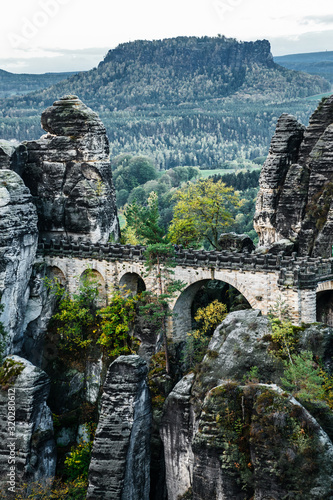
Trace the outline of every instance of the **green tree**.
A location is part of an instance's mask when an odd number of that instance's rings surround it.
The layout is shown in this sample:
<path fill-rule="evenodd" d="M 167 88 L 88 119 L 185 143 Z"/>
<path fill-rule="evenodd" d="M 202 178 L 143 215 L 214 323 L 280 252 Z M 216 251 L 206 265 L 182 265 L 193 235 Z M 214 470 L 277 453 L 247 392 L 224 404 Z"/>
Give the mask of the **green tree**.
<path fill-rule="evenodd" d="M 129 191 L 149 181 L 157 178 L 158 174 L 153 162 L 148 157 L 126 155 L 122 155 L 113 161 L 113 165 L 116 167 L 113 174 L 114 185 L 118 191 L 125 189 Z"/>
<path fill-rule="evenodd" d="M 147 157 L 135 156 L 130 160 L 129 165 L 130 172 L 133 177 L 137 180 L 138 184 L 144 184 L 150 180 L 156 179 L 158 175 L 155 167 L 151 159 Z"/>
<path fill-rule="evenodd" d="M 233 221 L 235 210 L 239 205 L 239 199 L 238 194 L 234 192 L 233 188 L 226 186 L 223 182 L 219 181 L 215 183 L 211 178 L 206 180 L 200 180 L 177 191 L 176 196 L 177 202 L 174 209 L 174 215 L 169 230 L 169 237 L 172 243 L 181 243 L 186 246 L 191 245 L 199 245 L 206 240 L 214 249 L 219 249 L 218 239 L 221 233 L 231 225 Z"/>
<path fill-rule="evenodd" d="M 317 400 L 321 400 L 325 399 L 324 378 L 320 368 L 313 360 L 313 355 L 311 351 L 305 351 L 299 355 L 292 356 L 292 363 L 285 361 L 285 368 L 284 375 L 281 379 L 284 388 L 292 392 L 293 396 L 305 401 Z"/>
<path fill-rule="evenodd" d="M 158 198 L 156 193 L 152 192 L 149 197 L 147 206 L 140 205 L 135 202 L 128 206 L 124 214 L 127 226 L 133 229 L 139 241 L 143 244 L 157 244 L 166 242 L 164 229 L 160 225 L 160 217 L 158 207 Z"/>
<path fill-rule="evenodd" d="M 175 267 L 174 252 L 174 248 L 171 243 L 163 242 L 149 244 L 146 249 L 146 268 L 149 273 L 153 268 L 156 272 L 157 282 L 156 292 L 154 296 L 151 292 L 142 292 L 143 303 L 139 310 L 141 315 L 146 318 L 151 325 L 155 327 L 157 333 L 161 333 L 163 341 L 165 354 L 166 368 L 166 372 L 170 374 L 170 367 L 167 337 L 167 318 L 173 315 L 169 308 L 169 302 L 175 294 L 183 289 L 183 283 L 179 280 L 173 278 L 174 274 L 173 267 Z"/>
<path fill-rule="evenodd" d="M 205 307 L 198 309 L 194 319 L 197 324 L 197 328 L 187 334 L 187 338 L 183 353 L 183 359 L 186 370 L 190 369 L 197 363 L 201 361 L 206 351 L 211 336 L 218 325 L 223 321 L 227 314 L 227 309 L 226 305 L 216 300 L 213 301 Z"/>
<path fill-rule="evenodd" d="M 272 330 L 272 335 L 273 347 L 272 352 L 275 356 L 284 360 L 288 359 L 289 364 L 293 364 L 293 359 L 292 357 L 295 352 L 299 339 L 298 331 L 296 327 L 294 327 L 290 319 L 290 308 L 283 299 L 277 299 L 271 308 L 268 315 Z"/>
<path fill-rule="evenodd" d="M 128 203 L 130 204 L 134 203 L 142 206 L 146 203 L 147 199 L 147 195 L 142 185 L 135 187 L 131 192 L 128 197 Z"/>
<path fill-rule="evenodd" d="M 97 343 L 104 346 L 109 356 L 115 357 L 122 355 L 131 354 L 135 352 L 137 345 L 135 338 L 131 334 L 136 314 L 135 307 L 139 297 L 125 297 L 119 291 L 115 291 L 108 306 L 99 310 L 98 315 L 101 319 L 99 326 L 101 332 Z"/>
<path fill-rule="evenodd" d="M 83 276 L 78 292 L 71 297 L 68 292 L 58 282 L 54 281 L 46 280 L 46 284 L 56 296 L 59 300 L 57 312 L 52 316 L 52 321 L 60 338 L 59 344 L 61 348 L 75 351 L 87 347 L 92 341 L 92 335 L 95 328 L 98 294 L 99 296 L 98 284 L 89 270 Z"/>
<path fill-rule="evenodd" d="M 137 237 L 140 242 L 147 245 L 145 254 L 147 271 L 155 270 L 157 279 L 156 295 L 149 292 L 143 292 L 140 312 L 146 319 L 162 336 L 164 345 L 166 364 L 166 372 L 169 373 L 170 369 L 167 339 L 167 319 L 171 314 L 169 307 L 169 301 L 178 290 L 182 289 L 182 283 L 178 280 L 173 279 L 173 271 L 172 269 L 175 265 L 173 244 L 168 241 L 163 228 L 160 224 L 160 217 L 158 207 L 158 198 L 156 193 L 152 192 L 149 197 L 147 206 L 140 206 L 135 203 L 129 206 L 125 212 L 125 216 L 128 227 L 133 229 Z"/>
<path fill-rule="evenodd" d="M 125 189 L 120 189 L 116 194 L 117 203 L 117 207 L 119 208 L 123 207 L 126 203 L 128 199 L 129 195 L 129 191 Z"/>

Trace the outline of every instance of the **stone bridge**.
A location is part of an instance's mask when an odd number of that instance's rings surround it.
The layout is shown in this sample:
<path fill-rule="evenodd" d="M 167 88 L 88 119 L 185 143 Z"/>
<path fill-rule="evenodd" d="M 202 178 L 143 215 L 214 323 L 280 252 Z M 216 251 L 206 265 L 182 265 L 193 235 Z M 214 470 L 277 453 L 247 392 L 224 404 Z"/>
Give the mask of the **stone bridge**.
<path fill-rule="evenodd" d="M 183 281 L 186 287 L 171 301 L 170 308 L 175 312 L 173 328 L 174 340 L 182 340 L 187 331 L 191 330 L 191 305 L 197 291 L 210 280 L 219 280 L 233 286 L 244 296 L 253 308 L 260 310 L 265 315 L 277 300 L 283 300 L 289 306 L 294 324 L 311 323 L 317 321 L 317 297 L 333 290 L 333 259 L 314 258 L 266 254 L 266 255 L 211 251 L 180 250 L 176 255 L 175 278 Z M 115 244 L 93 244 L 89 242 L 69 242 L 65 240 L 52 241 L 39 243 L 37 261 L 47 265 L 49 274 L 57 277 L 65 283 L 70 293 L 76 292 L 81 276 L 90 268 L 99 280 L 102 300 L 107 300 L 113 288 L 124 286 L 134 292 L 145 289 L 155 291 L 157 286 L 157 279 L 153 271 L 148 275 L 145 266 L 144 246 L 139 245 L 135 246 Z"/>

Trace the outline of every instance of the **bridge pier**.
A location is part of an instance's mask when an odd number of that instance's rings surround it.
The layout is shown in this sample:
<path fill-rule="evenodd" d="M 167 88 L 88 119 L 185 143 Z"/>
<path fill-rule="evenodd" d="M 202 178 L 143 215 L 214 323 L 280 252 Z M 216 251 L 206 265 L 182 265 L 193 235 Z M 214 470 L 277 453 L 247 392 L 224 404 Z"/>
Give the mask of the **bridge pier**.
<path fill-rule="evenodd" d="M 299 318 L 299 323 L 313 323 L 317 321 L 317 294 L 315 289 L 308 290 L 298 290 L 299 306 L 298 308 L 300 313 Z"/>

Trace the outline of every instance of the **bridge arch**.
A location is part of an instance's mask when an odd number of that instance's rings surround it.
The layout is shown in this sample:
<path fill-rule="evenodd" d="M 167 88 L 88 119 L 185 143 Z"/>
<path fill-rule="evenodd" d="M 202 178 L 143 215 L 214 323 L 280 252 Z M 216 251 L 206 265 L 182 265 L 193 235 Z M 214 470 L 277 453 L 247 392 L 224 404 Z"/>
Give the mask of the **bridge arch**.
<path fill-rule="evenodd" d="M 333 281 L 324 281 L 326 282 L 319 283 L 316 292 L 316 319 L 318 322 L 322 322 L 330 326 L 333 326 Z"/>
<path fill-rule="evenodd" d="M 132 272 L 125 272 L 121 277 L 119 281 L 119 284 L 120 288 L 131 293 L 133 295 L 134 295 L 141 292 L 146 290 L 146 285 L 143 279 L 138 273 Z"/>
<path fill-rule="evenodd" d="M 217 271 L 215 274 L 215 279 L 225 282 L 232 286 L 242 294 L 249 303 L 253 309 L 258 308 L 258 301 L 261 301 L 262 297 L 253 295 L 254 290 L 247 285 L 242 282 L 242 274 L 238 274 L 235 276 L 230 273 L 225 272 L 221 271 Z"/>
<path fill-rule="evenodd" d="M 60 284 L 61 286 L 65 287 L 67 283 L 66 277 L 66 273 L 61 269 L 57 266 L 48 266 L 46 270 L 46 274 L 49 279 L 53 280 L 53 279 L 57 280 Z"/>
<path fill-rule="evenodd" d="M 330 281 L 326 281 L 319 283 L 316 290 L 317 294 L 326 291 L 333 290 L 333 282 L 332 280 Z"/>
<path fill-rule="evenodd" d="M 251 306 L 256 305 L 256 303 L 253 299 L 251 303 L 243 292 L 244 288 L 240 286 L 236 287 L 230 280 L 217 278 L 216 276 L 213 278 L 206 278 L 195 281 L 187 286 L 179 295 L 173 307 L 173 340 L 176 342 L 184 341 L 186 339 L 186 335 L 192 328 L 192 318 L 191 309 L 195 297 L 201 288 L 212 281 L 218 281 L 230 285 L 243 295 L 243 296 Z"/>
<path fill-rule="evenodd" d="M 99 295 L 98 294 L 97 305 L 99 307 L 104 307 L 107 302 L 107 286 L 105 281 L 103 277 L 100 272 L 95 269 L 87 269 L 82 272 L 79 281 L 81 285 L 86 279 L 89 282 L 97 284 Z"/>

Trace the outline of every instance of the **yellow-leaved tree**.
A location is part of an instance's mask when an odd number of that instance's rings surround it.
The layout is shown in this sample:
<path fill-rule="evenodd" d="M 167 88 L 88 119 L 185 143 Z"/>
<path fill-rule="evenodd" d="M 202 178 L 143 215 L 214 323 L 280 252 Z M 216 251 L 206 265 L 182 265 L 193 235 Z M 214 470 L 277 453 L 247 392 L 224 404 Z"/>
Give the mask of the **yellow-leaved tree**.
<path fill-rule="evenodd" d="M 174 215 L 169 228 L 169 238 L 172 243 L 179 244 L 186 246 L 198 246 L 206 240 L 216 249 L 220 249 L 218 239 L 221 233 L 225 231 L 233 222 L 236 208 L 240 206 L 240 202 L 238 194 L 234 189 L 225 185 L 221 180 L 214 182 L 212 178 L 192 183 L 187 185 L 176 192 L 175 196 L 177 200 L 174 210 Z"/>
<path fill-rule="evenodd" d="M 184 371 L 188 371 L 189 369 L 193 368 L 195 364 L 201 361 L 206 352 L 211 337 L 215 329 L 225 318 L 227 314 L 227 306 L 215 299 L 214 301 L 203 308 L 198 309 L 194 319 L 198 327 L 187 334 L 188 337 L 183 350 L 183 367 Z"/>

